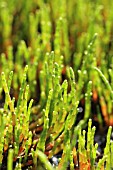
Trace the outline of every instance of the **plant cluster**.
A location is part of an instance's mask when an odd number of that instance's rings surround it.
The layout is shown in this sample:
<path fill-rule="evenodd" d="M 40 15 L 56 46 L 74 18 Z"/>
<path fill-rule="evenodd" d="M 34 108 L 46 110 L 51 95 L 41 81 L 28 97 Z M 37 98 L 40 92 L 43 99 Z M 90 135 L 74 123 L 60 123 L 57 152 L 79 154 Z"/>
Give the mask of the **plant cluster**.
<path fill-rule="evenodd" d="M 15 2 L 14 0 L 1 0 L 0 5 L 0 86 L 0 168 L 4 170 L 6 169 L 11 170 L 32 169 L 37 170 L 68 170 L 83 170 L 108 170 L 113 169 L 113 132 L 112 128 L 113 124 L 113 60 L 112 42 L 113 26 L 112 22 L 113 16 L 112 12 L 113 4 L 111 0 L 100 0 L 96 1 L 86 0 L 71 1 L 61 0 L 25 0 L 20 0 Z M 95 138 L 106 134 L 106 140 L 102 149 L 98 143 L 101 142 Z"/>

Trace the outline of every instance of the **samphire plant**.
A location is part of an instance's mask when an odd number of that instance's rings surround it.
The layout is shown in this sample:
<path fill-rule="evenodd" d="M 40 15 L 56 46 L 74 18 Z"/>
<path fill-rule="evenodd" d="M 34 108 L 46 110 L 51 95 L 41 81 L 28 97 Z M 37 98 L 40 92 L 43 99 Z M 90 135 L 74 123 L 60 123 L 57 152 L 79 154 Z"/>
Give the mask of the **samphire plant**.
<path fill-rule="evenodd" d="M 90 0 L 85 1 L 81 0 L 76 1 L 56 0 L 31 0 L 20 0 L 15 2 L 14 0 L 1 0 L 0 5 L 0 75 L 0 165 L 0 169 L 17 170 L 25 169 L 44 170 L 76 170 L 80 169 L 89 170 L 108 170 L 113 169 L 113 131 L 112 129 L 113 123 L 113 61 L 112 40 L 113 26 L 112 22 L 113 16 L 112 12 L 113 4 L 110 0 L 100 0 L 94 2 Z"/>

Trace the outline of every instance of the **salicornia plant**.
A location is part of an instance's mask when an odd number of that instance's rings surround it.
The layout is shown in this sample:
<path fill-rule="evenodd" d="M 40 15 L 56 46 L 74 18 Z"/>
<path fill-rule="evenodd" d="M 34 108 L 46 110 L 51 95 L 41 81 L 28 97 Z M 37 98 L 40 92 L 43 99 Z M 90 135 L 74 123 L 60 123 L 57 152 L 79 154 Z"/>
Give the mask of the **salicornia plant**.
<path fill-rule="evenodd" d="M 21 0 L 13 1 L 15 0 L 1 0 L 0 5 L 0 96 L 0 169 L 16 170 L 27 169 L 41 170 L 45 169 L 50 170 L 75 170 L 79 169 L 90 170 L 109 170 L 113 168 L 113 132 L 112 128 L 113 124 L 113 49 L 112 37 L 113 31 L 112 26 L 113 14 L 112 12 L 113 4 L 111 0 L 98 1 L 84 0 L 73 1 L 59 0 L 41 0 L 37 1 Z M 104 144 L 100 150 L 101 141 L 97 140 L 100 135 L 104 136 Z"/>

